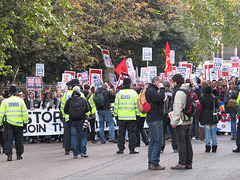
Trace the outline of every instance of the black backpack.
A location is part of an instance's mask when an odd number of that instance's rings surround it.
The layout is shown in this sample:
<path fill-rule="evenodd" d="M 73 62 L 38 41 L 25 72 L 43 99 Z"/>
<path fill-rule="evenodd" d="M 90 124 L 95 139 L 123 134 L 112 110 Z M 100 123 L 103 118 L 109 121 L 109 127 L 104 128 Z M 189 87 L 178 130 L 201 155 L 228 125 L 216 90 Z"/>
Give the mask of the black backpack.
<path fill-rule="evenodd" d="M 105 91 L 104 89 L 103 91 L 99 93 L 98 91 L 93 99 L 95 103 L 97 109 L 100 108 L 104 107 L 105 103 L 105 99 L 103 95 L 103 94 Z"/>
<path fill-rule="evenodd" d="M 85 114 L 89 111 L 88 105 L 86 101 L 83 97 L 71 97 L 71 99 L 69 103 L 69 115 L 70 119 L 81 120 L 83 120 L 85 118 Z"/>
<path fill-rule="evenodd" d="M 183 112 L 186 116 L 191 117 L 195 116 L 196 115 L 198 111 L 198 107 L 193 97 L 194 97 L 195 92 L 190 89 L 191 90 L 187 90 L 179 89 L 179 91 L 183 91 L 186 95 L 186 100 L 185 109 L 184 107 Z M 190 118 L 189 119 L 190 121 Z"/>
<path fill-rule="evenodd" d="M 237 99 L 239 94 L 238 88 L 236 87 L 237 88 L 233 88 L 231 92 L 231 99 Z"/>

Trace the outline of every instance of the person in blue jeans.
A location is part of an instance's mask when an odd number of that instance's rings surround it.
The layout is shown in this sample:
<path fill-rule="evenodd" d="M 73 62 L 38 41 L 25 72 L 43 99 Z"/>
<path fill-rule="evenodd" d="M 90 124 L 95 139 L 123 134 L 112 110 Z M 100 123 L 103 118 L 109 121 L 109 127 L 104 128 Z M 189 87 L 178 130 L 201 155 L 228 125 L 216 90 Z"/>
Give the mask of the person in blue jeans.
<path fill-rule="evenodd" d="M 72 147 L 74 158 L 78 158 L 79 152 L 79 146 L 81 153 L 81 157 L 89 157 L 86 153 L 87 149 L 86 147 L 87 143 L 87 133 L 86 122 L 87 124 L 86 117 L 86 113 L 90 111 L 90 105 L 86 99 L 82 97 L 79 96 L 81 96 L 80 89 L 77 85 L 73 89 L 72 97 L 68 99 L 66 103 L 64 108 L 64 112 L 65 114 L 69 114 L 69 118 L 70 120 L 69 124 L 71 128 L 71 139 Z"/>
<path fill-rule="evenodd" d="M 148 169 L 151 170 L 164 170 L 165 168 L 164 166 L 160 166 L 159 164 L 160 160 L 160 153 L 163 142 L 163 108 L 165 96 L 165 90 L 162 83 L 161 84 L 161 79 L 157 76 L 152 79 L 152 83 L 150 83 L 147 90 L 146 91 L 146 96 L 147 102 L 151 105 L 151 109 L 150 110 L 147 114 L 147 116 L 146 120 L 149 127 L 149 134 L 150 140 L 148 150 Z"/>
<path fill-rule="evenodd" d="M 79 146 L 82 146 L 80 147 L 81 153 L 81 157 L 87 158 L 89 156 L 86 154 L 87 148 L 86 149 L 87 141 L 87 128 L 84 128 L 83 126 L 84 120 L 80 121 L 72 121 L 71 124 L 71 137 L 72 147 L 74 158 L 77 158 L 79 154 Z M 80 139 L 80 141 L 78 140 Z M 78 142 L 79 141 L 79 144 Z"/>
<path fill-rule="evenodd" d="M 104 124 L 106 120 L 108 127 L 109 125 L 109 142 L 117 143 L 117 141 L 115 138 L 115 134 L 114 121 L 112 115 L 112 114 L 110 111 L 110 103 L 115 101 L 115 96 L 112 92 L 108 91 L 108 86 L 107 84 L 103 84 L 100 89 L 96 92 L 95 96 L 97 96 L 97 94 L 102 94 L 104 98 L 104 105 L 100 107 L 95 103 L 97 110 L 99 118 L 100 129 L 99 133 L 100 139 L 101 144 L 105 144 L 106 142 L 104 130 Z"/>
<path fill-rule="evenodd" d="M 199 117 L 199 121 L 203 126 L 204 124 L 205 134 L 206 144 L 206 148 L 205 152 L 207 153 L 210 152 L 211 148 L 210 138 L 212 137 L 212 152 L 214 152 L 215 153 L 217 149 L 217 137 L 216 130 L 217 124 L 218 123 L 214 122 L 213 115 L 213 111 L 214 105 L 215 103 L 215 108 L 218 108 L 218 98 L 212 95 L 212 88 L 211 86 L 207 86 L 201 99 L 200 98 L 201 107 L 201 111 Z"/>

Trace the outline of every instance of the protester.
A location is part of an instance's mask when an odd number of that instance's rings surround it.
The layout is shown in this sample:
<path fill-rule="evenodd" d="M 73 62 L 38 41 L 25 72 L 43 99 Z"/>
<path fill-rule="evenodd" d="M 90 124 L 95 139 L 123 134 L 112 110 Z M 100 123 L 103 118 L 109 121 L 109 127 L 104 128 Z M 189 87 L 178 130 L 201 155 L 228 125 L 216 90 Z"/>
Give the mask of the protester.
<path fill-rule="evenodd" d="M 119 150 L 115 153 L 119 154 L 123 154 L 124 152 L 125 146 L 125 137 L 126 131 L 127 129 L 129 140 L 129 146 L 130 154 L 135 154 L 139 153 L 139 152 L 135 150 L 136 144 L 136 116 L 139 116 L 139 112 L 137 106 L 137 102 L 138 96 L 136 92 L 132 89 L 130 89 L 131 85 L 131 79 L 129 78 L 124 78 L 123 81 L 123 89 L 118 92 L 115 99 L 114 112 L 115 116 L 118 121 L 119 128 L 118 145 Z"/>
<path fill-rule="evenodd" d="M 188 169 L 192 169 L 192 163 L 193 153 L 191 141 L 190 136 L 190 126 L 192 122 L 192 118 L 185 115 L 183 111 L 185 107 L 186 103 L 186 95 L 184 91 L 181 90 L 189 91 L 190 86 L 189 84 L 184 84 L 184 79 L 181 74 L 175 74 L 172 79 L 174 87 L 173 92 L 172 100 L 173 104 L 173 115 L 171 123 L 171 127 L 176 128 L 176 134 L 178 146 L 179 161 L 177 165 L 173 167 L 170 168 L 174 170 L 180 169 L 181 170 Z M 179 122 L 182 121 L 181 123 Z"/>
<path fill-rule="evenodd" d="M 144 125 L 147 114 L 148 113 L 144 113 L 140 112 L 140 116 L 137 116 L 137 121 L 136 136 L 137 140 L 136 145 L 136 147 L 140 147 L 140 134 L 142 138 L 142 140 L 146 146 L 149 145 L 149 141 L 147 136 L 144 130 Z M 134 90 L 138 93 L 136 94 L 140 94 L 141 90 L 143 89 L 141 85 L 136 85 L 134 88 Z"/>
<path fill-rule="evenodd" d="M 101 144 L 105 144 L 106 143 L 104 131 L 104 122 L 107 121 L 109 128 L 109 142 L 117 143 L 117 141 L 115 138 L 115 132 L 114 123 L 112 115 L 110 111 L 110 103 L 112 102 L 109 100 L 115 98 L 115 96 L 112 92 L 108 91 L 108 86 L 105 84 L 103 84 L 100 89 L 96 92 L 95 97 L 100 97 L 102 94 L 103 98 L 99 98 L 101 99 L 99 103 L 94 99 L 96 107 L 98 112 L 100 128 L 99 132 L 100 134 L 100 140 Z"/>
<path fill-rule="evenodd" d="M 225 104 L 229 109 L 231 121 L 231 130 L 232 136 L 231 140 L 236 140 L 237 135 L 236 124 L 236 116 L 239 110 L 237 103 L 238 93 L 239 95 L 238 87 L 235 87 L 235 83 L 234 81 L 230 81 L 229 84 L 229 89 L 227 91 L 227 98 L 225 98 Z"/>
<path fill-rule="evenodd" d="M 146 92 L 146 98 L 152 109 L 148 112 L 146 121 L 149 127 L 149 135 L 150 141 L 148 149 L 148 169 L 151 170 L 164 170 L 165 168 L 164 166 L 160 166 L 159 164 L 160 160 L 160 153 L 163 142 L 163 107 L 165 96 L 165 90 L 162 83 L 161 84 L 161 79 L 157 76 L 156 76 L 152 79 L 152 83 L 150 83 Z"/>
<path fill-rule="evenodd" d="M 59 109 L 61 104 L 62 98 L 62 94 L 61 90 L 57 89 L 59 90 L 56 90 L 56 94 L 54 100 L 56 101 L 54 103 L 56 107 L 56 109 Z"/>
<path fill-rule="evenodd" d="M 38 99 L 35 98 L 35 94 L 34 91 L 29 91 L 28 93 L 28 97 L 24 99 L 24 101 L 28 110 L 32 110 L 36 108 L 39 108 L 40 103 Z M 35 143 L 35 141 L 37 138 L 37 136 L 31 136 L 30 138 L 32 139 L 31 143 Z M 28 139 L 25 141 L 29 141 L 29 137 Z"/>
<path fill-rule="evenodd" d="M 89 84 L 85 84 L 84 86 L 84 90 L 82 91 L 84 95 L 90 104 L 91 108 L 91 111 L 89 116 L 90 120 L 89 119 L 90 123 L 91 130 L 90 134 L 90 138 L 92 142 L 93 143 L 97 143 L 97 141 L 95 139 L 95 122 L 96 114 L 95 116 L 96 111 L 96 107 L 95 103 L 93 99 L 94 99 L 95 90 L 93 86 L 92 89 L 91 86 Z M 90 87 L 91 89 L 90 91 Z"/>
<path fill-rule="evenodd" d="M 237 128 L 236 143 L 237 148 L 233 150 L 231 151 L 235 153 L 240 153 L 240 123 L 238 123 Z M 237 100 L 237 105 L 240 106 L 240 101 L 239 103 L 240 99 L 240 95 L 239 93 Z"/>
<path fill-rule="evenodd" d="M 216 152 L 217 148 L 217 139 L 216 130 L 217 124 L 218 123 L 214 122 L 213 116 L 213 112 L 214 104 L 215 104 L 215 108 L 218 108 L 218 102 L 217 97 L 215 97 L 211 94 L 212 90 L 212 88 L 211 86 L 207 86 L 205 89 L 204 94 L 200 101 L 201 105 L 201 111 L 199 116 L 199 120 L 202 125 L 204 125 L 206 142 L 206 148 L 205 152 L 210 152 L 211 148 L 210 137 L 212 137 L 212 152 Z M 215 100 L 215 103 L 214 102 Z"/>
<path fill-rule="evenodd" d="M 28 110 L 32 109 L 39 108 L 39 104 L 40 106 L 39 101 L 39 100 L 35 98 L 35 92 L 33 91 L 29 91 L 28 93 L 28 97 L 24 99 L 24 101 L 26 105 L 27 109 L 30 109 Z"/>
<path fill-rule="evenodd" d="M 0 126 L 2 126 L 3 124 L 3 118 L 5 115 L 7 116 L 6 121 L 4 125 L 4 135 L 6 141 L 5 142 L 5 147 L 4 151 L 7 156 L 8 156 L 7 159 L 8 161 L 12 161 L 12 152 L 13 140 L 15 137 L 16 150 L 17 156 L 17 160 L 21 160 L 22 159 L 22 155 L 24 151 L 23 144 L 23 130 L 26 125 L 28 122 L 28 114 L 26 106 L 23 100 L 20 98 L 16 96 L 18 92 L 17 86 L 13 84 L 10 88 L 9 92 L 12 96 L 2 101 L 0 109 Z"/>
<path fill-rule="evenodd" d="M 80 86 L 79 80 L 77 79 L 73 79 L 67 83 L 68 89 L 65 93 L 62 99 L 61 106 L 60 111 L 61 109 L 62 117 L 64 120 L 64 135 L 63 137 L 64 139 L 65 155 L 69 155 L 69 154 L 71 147 L 71 132 L 69 119 L 69 115 L 64 113 L 64 108 L 67 101 L 72 95 L 73 94 L 73 90 L 72 89 L 76 86 Z M 83 97 L 85 98 L 83 93 L 80 93 L 81 97 Z M 85 140 L 86 139 L 82 140 L 85 141 Z M 81 137 L 84 138 L 86 137 Z M 87 139 L 86 140 L 87 142 Z"/>
<path fill-rule="evenodd" d="M 165 90 L 165 97 L 167 97 L 167 99 L 168 100 L 164 101 L 164 108 L 163 125 L 163 136 L 164 134 L 164 137 L 167 132 L 167 128 L 169 128 L 171 135 L 172 144 L 172 148 L 175 154 L 176 152 L 177 154 L 177 149 L 178 149 L 176 137 L 175 129 L 172 128 L 170 124 L 170 119 L 168 115 L 168 113 L 172 111 L 172 90 L 170 88 L 170 82 L 168 81 L 164 81 L 161 83 L 163 83 Z M 161 150 L 163 152 L 165 148 L 165 138 L 163 138 L 163 144 Z"/>
<path fill-rule="evenodd" d="M 49 111 L 50 109 L 54 107 L 54 102 L 51 96 L 51 93 L 50 92 L 46 92 L 44 95 L 44 97 L 41 105 L 43 109 L 45 109 Z"/>
<path fill-rule="evenodd" d="M 88 102 L 87 102 L 85 98 L 81 97 L 80 88 L 76 85 L 73 89 L 72 97 L 69 99 L 67 101 L 64 108 L 64 112 L 65 114 L 69 114 L 70 125 L 71 129 L 71 139 L 72 147 L 74 158 L 78 158 L 79 151 L 79 147 L 81 147 L 81 157 L 89 157 L 86 153 L 87 149 L 86 147 L 87 143 L 87 129 L 84 125 L 86 117 L 86 113 L 90 111 L 90 106 Z M 79 143 L 79 139 L 80 137 L 81 141 Z"/>
<path fill-rule="evenodd" d="M 25 95 L 23 91 L 22 91 L 18 93 L 18 97 L 19 97 L 24 100 L 25 99 Z"/>
<path fill-rule="evenodd" d="M 5 87 L 2 91 L 2 95 L 0 97 L 7 98 L 9 97 L 9 90 L 6 88 Z"/>

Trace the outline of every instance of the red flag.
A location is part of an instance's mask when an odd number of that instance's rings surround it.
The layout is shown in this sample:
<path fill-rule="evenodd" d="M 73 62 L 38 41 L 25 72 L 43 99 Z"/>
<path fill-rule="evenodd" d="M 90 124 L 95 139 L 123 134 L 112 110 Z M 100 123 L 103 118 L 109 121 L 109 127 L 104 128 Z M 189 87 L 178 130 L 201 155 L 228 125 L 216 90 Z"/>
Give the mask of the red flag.
<path fill-rule="evenodd" d="M 128 70 L 125 58 L 115 69 L 116 72 L 120 75 L 121 75 L 121 72 L 126 72 L 128 75 Z"/>
<path fill-rule="evenodd" d="M 170 62 L 170 48 L 167 40 L 166 46 L 165 55 L 166 55 L 166 59 L 165 72 L 165 77 L 167 77 L 168 72 L 171 72 L 172 70 L 172 64 Z"/>

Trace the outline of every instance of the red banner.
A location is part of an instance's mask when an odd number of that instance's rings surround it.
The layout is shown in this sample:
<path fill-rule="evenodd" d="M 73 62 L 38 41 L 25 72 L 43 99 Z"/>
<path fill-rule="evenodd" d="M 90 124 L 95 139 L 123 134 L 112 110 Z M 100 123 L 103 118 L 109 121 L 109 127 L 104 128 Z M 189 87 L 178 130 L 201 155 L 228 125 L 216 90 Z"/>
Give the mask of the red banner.
<path fill-rule="evenodd" d="M 121 72 L 124 72 L 128 74 L 128 70 L 125 58 L 115 69 L 115 70 L 117 73 L 117 74 L 121 75 Z"/>

